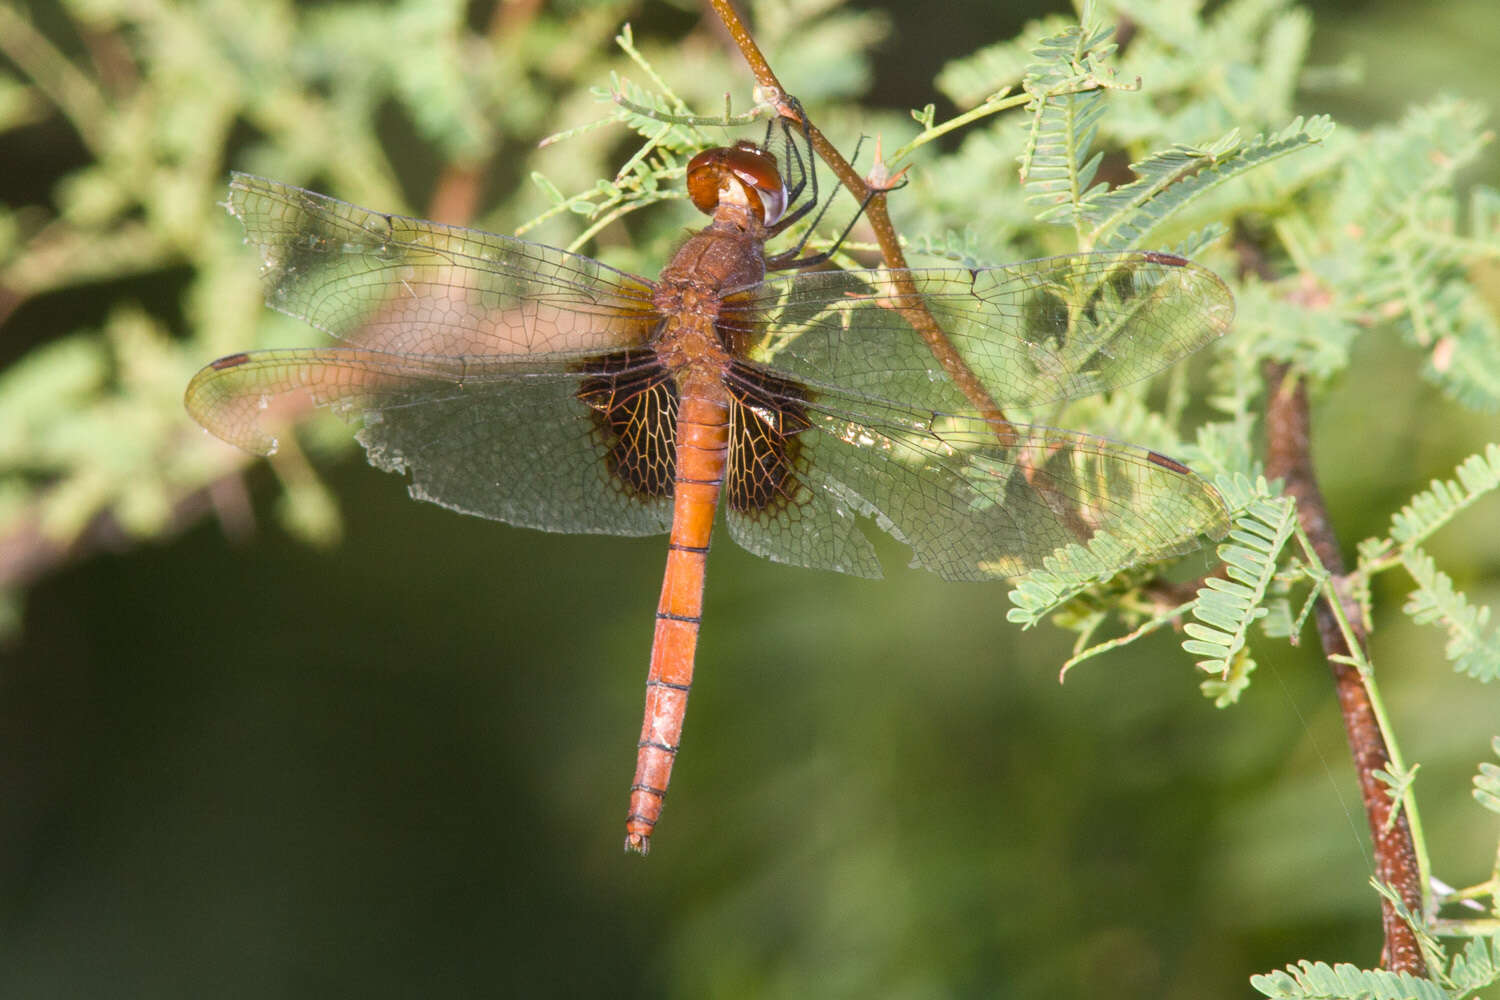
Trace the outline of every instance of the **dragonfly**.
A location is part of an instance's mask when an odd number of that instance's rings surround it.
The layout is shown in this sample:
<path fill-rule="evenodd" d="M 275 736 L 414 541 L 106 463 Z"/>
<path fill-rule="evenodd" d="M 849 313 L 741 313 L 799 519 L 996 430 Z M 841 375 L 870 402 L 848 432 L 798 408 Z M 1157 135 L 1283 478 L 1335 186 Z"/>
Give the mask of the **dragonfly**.
<path fill-rule="evenodd" d="M 989 267 L 948 266 L 897 271 L 830 267 L 829 255 L 765 249 L 817 204 L 816 171 L 801 165 L 794 142 L 767 142 L 743 141 L 699 153 L 685 168 L 688 197 L 712 220 L 687 238 L 653 282 L 587 256 L 511 237 L 375 211 L 271 180 L 234 173 L 227 206 L 260 258 L 267 304 L 338 339 L 335 346 L 229 354 L 200 370 L 185 392 L 188 413 L 217 437 L 256 454 L 275 452 L 279 417 L 319 404 L 363 425 L 357 436 L 373 466 L 410 476 L 411 496 L 465 513 L 547 531 L 628 536 L 669 535 L 626 826 L 626 850 L 647 854 L 679 749 L 702 619 L 705 569 L 716 519 L 745 550 L 781 563 L 877 578 L 882 570 L 863 523 L 869 520 L 910 547 L 913 563 L 949 580 L 1011 579 L 1106 531 L 1143 563 L 1181 554 L 1228 530 L 1224 500 L 1185 465 L 1155 451 L 1075 431 L 1012 422 L 999 407 L 1035 409 L 1138 382 L 1226 333 L 1235 310 L 1228 288 L 1210 271 L 1170 252 L 1089 252 Z M 913 327 L 913 315 L 927 316 L 942 335 L 943 352 Z"/>

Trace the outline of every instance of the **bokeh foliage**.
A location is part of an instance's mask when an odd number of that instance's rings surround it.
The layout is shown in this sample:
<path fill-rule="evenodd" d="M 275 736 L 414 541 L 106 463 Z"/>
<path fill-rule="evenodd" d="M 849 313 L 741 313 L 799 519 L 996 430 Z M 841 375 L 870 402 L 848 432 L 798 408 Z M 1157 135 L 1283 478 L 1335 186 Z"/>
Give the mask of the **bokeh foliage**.
<path fill-rule="evenodd" d="M 0 221 L 0 493 L 0 625 L 15 633 L 88 627 L 20 604 L 27 588 L 104 549 L 131 551 L 214 521 L 266 562 L 238 564 L 255 589 L 326 573 L 329 585 L 255 606 L 252 621 L 277 639 L 229 650 L 198 590 L 227 572 L 223 550 L 190 557 L 160 619 L 133 596 L 167 555 L 140 554 L 76 614 L 126 638 L 95 653 L 110 711 L 61 718 L 115 736 L 129 770 L 95 785 L 67 775 L 21 781 L 78 796 L 16 811 L 4 926 L 11 991 L 84 994 L 124 982 L 155 995 L 201 995 L 223 970 L 251 995 L 306 992 L 364 970 L 363 993 L 436 992 L 603 993 L 581 962 L 611 971 L 616 995 L 1081 995 L 1217 995 L 1259 970 L 1305 957 L 1370 964 L 1375 898 L 1357 876 L 1298 895 L 1325 866 L 1302 833 L 1333 793 L 1320 771 L 1268 783 L 1212 821 L 1168 792 L 1217 801 L 1277 766 L 1243 733 L 1208 751 L 1222 722 L 1171 696 L 1189 672 L 1141 678 L 1139 658 L 1085 664 L 1063 698 L 1040 687 L 1066 656 L 1051 648 L 1007 691 L 991 687 L 997 645 L 1015 642 L 1000 587 L 952 594 L 897 575 L 885 591 L 815 576 L 795 579 L 716 552 L 704 662 L 739 678 L 695 697 L 690 754 L 665 818 L 681 855 L 656 854 L 644 876 L 614 857 L 618 741 L 584 748 L 590 733 L 632 728 L 646 615 L 573 604 L 660 558 L 645 548 L 593 567 L 594 547 L 545 537 L 507 543 L 512 575 L 597 624 L 597 638 L 515 591 L 501 661 L 436 678 L 394 665 L 394 633 L 470 629 L 421 643 L 435 661 L 481 662 L 489 596 L 439 598 L 443 578 L 503 588 L 480 553 L 386 538 L 400 486 L 342 504 L 314 471 L 351 446 L 339 424 L 318 425 L 274 464 L 275 486 L 183 417 L 181 389 L 204 361 L 236 349 L 308 343 L 312 332 L 267 312 L 237 228 L 218 207 L 231 166 L 386 209 L 507 231 L 544 216 L 527 237 L 563 245 L 589 230 L 639 141 L 598 93 L 617 74 L 649 87 L 641 61 L 696 111 L 748 105 L 749 78 L 692 10 L 615 4 L 76 2 L 0 5 L 0 129 L 11 164 Z M 1100 244 L 1184 249 L 1235 281 L 1237 330 L 1205 365 L 1047 418 L 1186 456 L 1230 483 L 1256 483 L 1260 362 L 1289 361 L 1315 385 L 1332 445 L 1318 453 L 1346 544 L 1363 536 L 1378 625 L 1401 598 L 1374 571 L 1408 569 L 1411 616 L 1446 630 L 1378 633 L 1377 659 L 1430 675 L 1386 688 L 1399 721 L 1458 740 L 1419 757 L 1441 803 L 1473 773 L 1495 719 L 1493 691 L 1475 687 L 1430 705 L 1442 648 L 1474 678 L 1494 678 L 1493 456 L 1389 523 L 1417 492 L 1493 442 L 1500 352 L 1496 328 L 1497 195 L 1465 180 L 1494 153 L 1484 112 L 1459 98 L 1428 98 L 1370 128 L 1303 118 L 1352 88 L 1349 71 L 1308 62 L 1314 20 L 1286 2 L 1239 0 L 1208 11 L 1172 2 L 1101 6 L 1098 23 L 1130 31 L 1128 44 L 1072 71 L 1112 74 L 1110 86 L 1037 113 L 1001 113 L 918 147 L 892 214 L 923 260 L 1000 261 Z M 889 20 L 814 0 L 764 1 L 752 11 L 760 44 L 843 149 L 878 132 L 887 151 L 923 134 L 924 120 L 853 104 L 901 47 L 874 54 Z M 1074 22 L 1057 14 L 1007 41 L 949 32 L 953 59 L 910 106 L 942 98 L 960 112 L 1006 86 L 1068 92 L 1067 53 L 1045 48 Z M 692 136 L 641 161 L 641 208 L 600 231 L 586 253 L 650 274 L 693 219 L 673 183 Z M 199 724 L 186 748 L 212 776 L 239 746 L 267 755 L 266 788 L 224 791 L 111 713 L 138 703 Z M 298 828 L 276 822 L 285 801 L 335 815 L 326 838 L 347 868 L 301 854 L 295 836 L 246 851 L 242 869 L 215 865 L 209 839 Z M 1066 605 L 1053 619 L 1091 637 L 1113 620 L 1148 621 L 1129 579 Z M 127 958 L 106 947 L 75 967 L 50 957 L 73 924 L 88 942 L 133 919 L 131 880 L 152 879 Z M 367 749 L 370 788 L 297 772 L 338 747 L 324 727 Z M 350 537 L 334 557 L 273 545 L 242 485 L 248 472 L 288 533 L 322 546 Z M 382 632 L 358 582 L 389 562 L 406 585 Z M 1489 843 L 1468 801 L 1435 810 L 1441 845 Z M 306 721 L 256 708 L 307 682 L 333 708 Z M 1277 644 L 1299 612 L 1306 580 L 1289 573 L 1265 623 Z M 1078 592 L 1062 567 L 1048 598 L 1023 584 L 1012 599 L 1034 622 Z M 471 766 L 457 791 L 402 753 L 413 746 Z M 343 660 L 313 640 L 311 607 L 358 639 Z M 1345 957 L 1319 950 L 1326 925 L 1344 921 L 1365 951 Z M 1252 660 L 1224 645 L 1240 673 L 1206 689 L 1223 703 L 1243 695 Z M 793 689 L 800 703 L 768 724 L 761 691 Z M 1075 731 L 1081 718 L 1136 734 L 1138 747 Z M 184 913 L 221 904 L 225 945 Z M 1327 966 L 1262 983 L 1294 996 Z M 227 685 L 184 696 L 170 688 L 205 673 Z M 482 706 L 517 703 L 514 738 Z M 1295 663 L 1253 629 L 1256 659 Z M 158 630 L 105 622 L 117 602 Z M 269 870 L 301 871 L 302 884 L 254 884 Z M 621 678 L 562 666 L 612 658 Z M 570 741 L 548 742 L 549 718 L 571 717 Z M 407 894 L 399 904 L 368 888 L 384 878 Z M 33 691 L 44 657 L 12 673 Z M 639 62 L 614 41 L 629 18 Z M 1152 191 L 1128 217 L 1131 178 Z M 492 853 L 519 853 L 521 865 L 490 868 Z M 268 720 L 280 744 L 245 736 Z M 395 707 L 433 701 L 431 719 Z"/>

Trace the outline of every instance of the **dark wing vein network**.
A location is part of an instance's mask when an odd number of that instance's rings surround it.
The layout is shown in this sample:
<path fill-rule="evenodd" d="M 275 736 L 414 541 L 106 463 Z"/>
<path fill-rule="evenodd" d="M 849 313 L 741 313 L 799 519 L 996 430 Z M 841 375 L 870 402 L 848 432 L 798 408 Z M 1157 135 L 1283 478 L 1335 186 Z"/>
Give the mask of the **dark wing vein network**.
<path fill-rule="evenodd" d="M 1169 366 L 1227 332 L 1233 317 L 1233 298 L 1217 275 L 1180 258 L 1145 251 L 1046 258 L 993 268 L 937 268 L 908 270 L 912 286 L 905 290 L 882 271 L 825 271 L 793 273 L 732 296 L 720 321 L 749 358 L 814 389 L 831 388 L 910 407 L 956 413 L 976 410 L 976 403 L 959 392 L 903 311 L 923 304 L 966 366 L 1001 407 L 1034 405 L 1087 396 L 1141 380 Z"/>
<path fill-rule="evenodd" d="M 1071 431 L 1008 424 L 997 427 L 978 417 L 974 400 L 959 389 L 900 309 L 917 301 L 881 272 L 810 272 L 776 279 L 732 297 L 719 321 L 748 358 L 746 385 L 777 388 L 778 400 L 763 400 L 748 413 L 797 412 L 809 425 L 788 452 L 797 477 L 780 490 L 788 498 L 777 515 L 758 509 L 727 511 L 732 535 L 749 550 L 779 561 L 873 576 L 880 572 L 873 550 L 856 525 L 864 515 L 913 547 L 914 562 L 950 579 L 983 579 L 1025 573 L 1063 545 L 1086 542 L 1102 529 L 1133 549 L 1139 562 L 1194 548 L 1198 534 L 1221 536 L 1228 526 L 1224 506 L 1214 490 L 1182 466 L 1149 450 Z M 1169 254 L 1121 253 L 1052 258 L 992 269 L 943 268 L 909 272 L 918 296 L 968 367 L 1000 407 L 1075 398 L 1143 379 L 1225 333 L 1233 314 L 1232 298 L 1217 276 Z"/>
<path fill-rule="evenodd" d="M 509 238 L 375 213 L 309 192 L 236 174 L 229 203 L 263 258 L 268 303 L 343 339 L 347 346 L 233 355 L 200 371 L 188 388 L 187 407 L 200 423 L 229 442 L 263 454 L 277 447 L 271 424 L 317 404 L 364 423 L 359 436 L 373 465 L 412 475 L 412 495 L 458 510 L 544 530 L 625 534 L 657 534 L 670 523 L 670 502 L 611 473 L 611 455 L 619 456 L 618 419 L 579 392 L 592 376 L 628 385 L 661 379 L 654 355 L 641 349 L 658 318 L 649 305 L 649 285 L 583 257 Z"/>

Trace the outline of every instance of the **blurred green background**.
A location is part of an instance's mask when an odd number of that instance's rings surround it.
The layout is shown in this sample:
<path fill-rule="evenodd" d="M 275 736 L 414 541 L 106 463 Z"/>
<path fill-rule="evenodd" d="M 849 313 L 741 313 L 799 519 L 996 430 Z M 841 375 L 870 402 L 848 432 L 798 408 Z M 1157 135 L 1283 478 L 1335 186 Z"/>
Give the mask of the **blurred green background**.
<path fill-rule="evenodd" d="M 888 579 L 872 582 L 770 565 L 727 543 L 716 545 L 684 749 L 650 859 L 622 856 L 620 845 L 664 546 L 661 539 L 550 537 L 409 502 L 402 484 L 349 451 L 319 466 L 343 515 L 342 542 L 322 549 L 296 538 L 273 514 L 280 492 L 266 462 L 246 466 L 250 514 L 231 483 L 174 513 L 173 536 L 144 541 L 108 529 L 19 573 L 14 536 L 0 561 L 26 587 L 17 630 L 0 648 L 0 997 L 464 996 L 1247 997 L 1246 976 L 1306 956 L 1374 965 L 1381 941 L 1364 824 L 1326 672 L 1314 653 L 1264 649 L 1260 683 L 1231 711 L 1214 710 L 1169 635 L 1056 680 L 1067 637 L 1007 626 L 1004 586 L 954 585 L 906 568 L 899 545 L 884 544 Z M 1348 383 L 1318 404 L 1325 486 L 1346 544 L 1381 530 L 1388 511 L 1494 431 L 1428 420 L 1439 404 L 1398 347 L 1371 345 Z M 1314 64 L 1363 60 L 1366 81 L 1303 109 L 1368 126 L 1439 90 L 1487 99 L 1500 89 L 1492 4 L 1315 3 Z M 1452 675 L 1436 652 L 1437 635 L 1396 627 L 1375 636 L 1385 693 L 1408 756 L 1424 762 L 1420 795 L 1433 851 L 1450 881 L 1478 881 L 1493 860 L 1467 781 L 1500 704 Z M 1015 32 L 1044 6 L 941 3 L 889 6 L 869 79 L 847 82 L 873 107 L 900 110 L 933 100 L 930 81 L 944 61 Z M 185 271 L 169 262 L 142 273 L 17 303 L 0 330 L 0 363 L 14 364 L 76 326 L 106 324 L 120 301 L 135 302 L 178 334 L 231 350 L 180 310 Z M 641 45 L 719 46 L 694 9 L 661 4 L 553 11 L 521 4 L 471 13 L 505 47 L 554 46 L 559 61 L 631 20 Z M 0 136 L 0 195 L 11 210 L 51 201 L 58 178 L 88 160 L 87 144 L 52 117 Z M 423 129 L 380 107 L 382 141 L 412 206 L 424 208 L 441 166 L 467 154 L 420 141 Z M 597 112 L 531 104 L 533 87 L 494 128 L 493 187 L 520 187 L 508 153 Z M 1458 557 L 1478 598 L 1497 598 L 1500 542 Z M 108 62 L 47 3 L 24 7 L 60 48 Z M 538 209 L 485 202 L 480 223 L 507 228 Z M 256 7 L 202 3 L 228 37 Z M 227 216 L 213 223 L 252 281 L 255 265 Z M 239 296 L 229 332 L 269 319 Z M 707 93 L 749 89 L 744 74 L 704 82 Z M 327 18 L 361 5 L 308 5 Z"/>

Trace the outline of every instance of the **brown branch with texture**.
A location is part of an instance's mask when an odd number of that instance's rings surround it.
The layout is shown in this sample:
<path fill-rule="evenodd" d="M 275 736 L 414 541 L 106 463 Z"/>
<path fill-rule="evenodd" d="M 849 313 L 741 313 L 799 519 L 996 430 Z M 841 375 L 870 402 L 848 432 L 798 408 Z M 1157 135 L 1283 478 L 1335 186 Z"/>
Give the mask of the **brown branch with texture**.
<path fill-rule="evenodd" d="M 1336 690 L 1374 848 L 1376 878 L 1394 889 L 1410 912 L 1422 913 L 1422 888 L 1420 867 L 1408 817 L 1374 772 L 1390 769 L 1390 752 L 1369 691 L 1334 609 L 1322 598 L 1315 607 L 1317 630 Z M 1359 660 L 1365 659 L 1366 636 L 1357 607 L 1343 595 L 1342 585 L 1345 569 L 1332 523 L 1317 481 L 1310 451 L 1310 418 L 1305 382 L 1283 364 L 1266 365 L 1268 445 L 1266 475 L 1284 480 L 1286 492 L 1297 499 L 1299 521 L 1344 603 L 1353 641 L 1361 647 Z M 1418 938 L 1388 901 L 1382 900 L 1384 939 L 1382 966 L 1391 971 L 1426 977 L 1428 972 Z"/>

